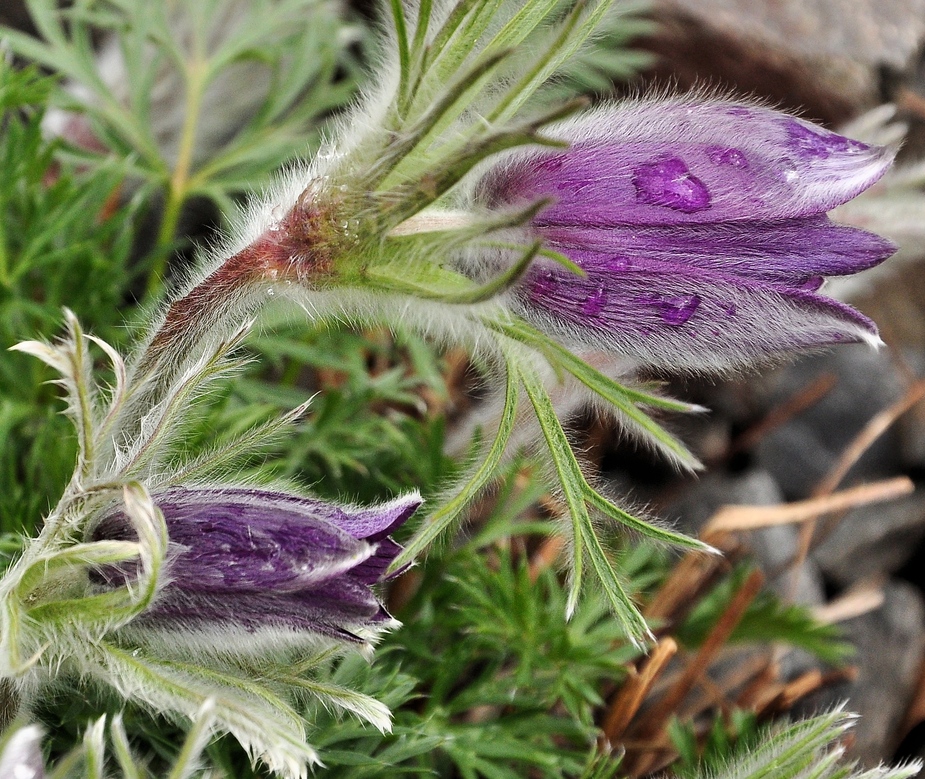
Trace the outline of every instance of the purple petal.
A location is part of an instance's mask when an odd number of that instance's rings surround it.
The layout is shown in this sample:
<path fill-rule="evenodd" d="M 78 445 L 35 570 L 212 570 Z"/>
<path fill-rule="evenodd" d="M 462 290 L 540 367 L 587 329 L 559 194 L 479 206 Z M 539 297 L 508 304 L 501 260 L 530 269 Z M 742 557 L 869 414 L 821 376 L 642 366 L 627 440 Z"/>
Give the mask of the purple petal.
<path fill-rule="evenodd" d="M 294 504 L 276 500 L 264 501 L 254 494 L 230 496 L 223 491 L 174 490 L 153 497 L 164 515 L 171 542 L 185 548 L 174 556 L 170 574 L 175 586 L 192 591 L 221 591 L 274 589 L 293 590 L 342 574 L 374 553 L 374 547 L 357 540 L 335 526 L 318 518 L 316 513 L 298 513 Z M 97 537 L 117 538 L 119 526 L 126 527 L 119 517 L 105 519 L 96 532 Z"/>
<path fill-rule="evenodd" d="M 415 492 L 400 497 L 388 503 L 369 508 L 352 509 L 350 513 L 337 521 L 338 526 L 355 538 L 371 541 L 379 541 L 401 526 L 416 510 L 422 503 L 419 493 Z"/>
<path fill-rule="evenodd" d="M 375 552 L 370 557 L 353 567 L 350 572 L 350 576 L 366 584 L 373 584 L 380 581 L 392 579 L 407 570 L 407 566 L 402 568 L 387 576 L 386 571 L 402 550 L 401 546 L 388 537 L 376 543 Z"/>
<path fill-rule="evenodd" d="M 384 534 L 404 522 L 421 502 L 417 495 L 407 496 L 375 508 L 343 508 L 320 501 L 268 490 L 220 487 L 191 489 L 177 488 L 152 496 L 164 516 L 173 550 L 169 560 L 168 579 L 150 608 L 133 622 L 133 629 L 151 627 L 188 630 L 202 625 L 235 626 L 252 632 L 262 627 L 283 627 L 358 641 L 352 631 L 389 618 L 369 586 L 383 579 L 386 570 L 402 548 Z M 105 516 L 94 530 L 93 539 L 134 537 L 129 523 L 120 511 Z M 96 583 L 112 586 L 124 584 L 134 573 L 124 568 L 110 567 L 96 572 Z"/>
<path fill-rule="evenodd" d="M 682 229 L 666 226 L 594 228 L 554 227 L 537 228 L 537 234 L 544 238 L 547 245 L 569 256 L 575 251 L 585 250 L 608 255 L 608 266 L 617 269 L 650 260 L 684 264 L 696 268 L 799 286 L 819 276 L 848 275 L 874 266 L 895 252 L 895 246 L 886 239 L 859 229 L 833 224 L 825 216 L 769 222 L 735 222 L 723 224 L 692 225 Z"/>
<path fill-rule="evenodd" d="M 822 214 L 854 197 L 881 177 L 892 160 L 893 152 L 851 140 L 780 112 L 723 101 L 675 99 L 655 102 L 631 102 L 605 108 L 561 125 L 549 134 L 572 144 L 562 152 L 538 151 L 513 153 L 507 162 L 495 166 L 479 183 L 479 198 L 494 207 L 552 197 L 555 201 L 535 219 L 535 225 L 575 225 L 604 227 L 623 224 L 666 225 L 783 219 Z"/>
<path fill-rule="evenodd" d="M 855 341 L 877 342 L 876 328 L 868 319 L 851 308 L 803 288 L 667 261 L 640 257 L 628 266 L 617 256 L 586 250 L 569 249 L 567 255 L 585 269 L 587 275 L 581 278 L 559 267 L 543 266 L 531 268 L 515 296 L 522 316 L 549 332 L 580 345 L 612 349 L 657 367 L 696 370 L 726 370 L 791 350 Z"/>
<path fill-rule="evenodd" d="M 141 616 L 135 620 L 134 628 L 150 628 L 174 630 L 194 630 L 208 628 L 241 628 L 252 633 L 265 628 L 285 629 L 314 633 L 352 640 L 359 640 L 353 632 L 371 622 L 381 621 L 382 607 L 369 588 L 347 580 L 339 580 L 319 588 L 290 593 L 250 592 L 231 598 L 218 598 L 211 594 L 187 591 L 172 586 Z"/>
<path fill-rule="evenodd" d="M 255 488 L 221 487 L 208 490 L 211 500 L 240 504 L 257 504 L 271 512 L 276 510 L 295 511 L 301 515 L 314 518 L 323 522 L 335 525 L 355 539 L 377 541 L 386 536 L 408 519 L 421 504 L 422 500 L 417 492 L 408 493 L 389 502 L 370 507 L 340 506 L 320 500 L 292 494 Z"/>

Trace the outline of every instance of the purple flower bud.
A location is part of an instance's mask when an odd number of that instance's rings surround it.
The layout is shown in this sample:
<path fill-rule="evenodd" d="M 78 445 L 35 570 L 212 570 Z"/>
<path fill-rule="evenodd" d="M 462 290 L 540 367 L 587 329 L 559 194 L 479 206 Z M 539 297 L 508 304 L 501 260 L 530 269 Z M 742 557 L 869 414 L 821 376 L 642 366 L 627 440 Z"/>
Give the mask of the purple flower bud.
<path fill-rule="evenodd" d="M 187 640 L 205 649 L 198 637 L 204 630 L 214 638 L 232 632 L 256 638 L 259 647 L 259 633 L 271 633 L 275 642 L 290 643 L 322 636 L 350 642 L 362 642 L 390 624 L 391 618 L 369 586 L 381 581 L 401 547 L 386 536 L 410 517 L 422 500 L 414 493 L 372 508 L 341 507 L 318 500 L 256 488 L 213 487 L 192 489 L 176 488 L 152 496 L 164 516 L 172 548 L 164 583 L 152 605 L 128 626 L 134 635 L 155 634 L 183 644 Z M 131 538 L 134 534 L 124 514 L 116 511 L 105 516 L 94 529 L 93 540 Z M 130 575 L 124 568 L 109 567 L 97 573 L 98 583 L 110 586 L 122 585 Z"/>
<path fill-rule="evenodd" d="M 880 263 L 895 250 L 888 241 L 858 229 L 834 224 L 824 214 L 878 181 L 893 159 L 891 151 L 853 141 L 777 111 L 719 100 L 675 99 L 657 102 L 632 102 L 602 109 L 561 126 L 553 135 L 570 143 L 568 150 L 517 152 L 485 175 L 477 187 L 477 199 L 495 208 L 549 198 L 554 201 L 533 220 L 532 229 L 551 250 L 562 253 L 586 271 L 583 278 L 549 262 L 535 264 L 512 294 L 519 313 L 545 330 L 580 345 L 614 349 L 657 367 L 724 370 L 789 350 L 850 341 L 879 342 L 874 324 L 851 308 L 817 293 L 824 276 L 851 274 Z"/>

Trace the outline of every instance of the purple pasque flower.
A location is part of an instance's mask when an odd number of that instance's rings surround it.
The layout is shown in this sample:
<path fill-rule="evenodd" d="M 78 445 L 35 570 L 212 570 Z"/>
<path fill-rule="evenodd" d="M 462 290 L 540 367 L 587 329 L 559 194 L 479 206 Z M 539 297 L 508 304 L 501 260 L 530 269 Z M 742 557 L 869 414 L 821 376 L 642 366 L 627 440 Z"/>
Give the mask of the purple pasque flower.
<path fill-rule="evenodd" d="M 577 346 L 606 348 L 639 358 L 644 365 L 685 370 L 726 370 L 791 350 L 852 341 L 879 342 L 875 325 L 855 310 L 818 293 L 824 277 L 851 274 L 880 263 L 894 251 L 892 243 L 865 231 L 831 222 L 825 213 L 855 196 L 881 178 L 894 156 L 890 150 L 859 143 L 778 111 L 721 100 L 694 97 L 607 106 L 556 127 L 550 135 L 568 142 L 568 149 L 519 151 L 491 169 L 476 186 L 476 200 L 495 209 L 549 197 L 553 202 L 533 219 L 531 229 L 548 248 L 566 256 L 585 271 L 583 278 L 551 262 L 535 263 L 511 294 L 517 312 L 540 328 Z"/>
<path fill-rule="evenodd" d="M 346 507 L 274 490 L 239 487 L 203 488 L 174 488 L 152 495 L 165 520 L 171 547 L 165 581 L 151 606 L 128 625 L 129 633 L 143 639 L 159 638 L 174 645 L 222 652 L 221 642 L 216 646 L 216 634 L 228 636 L 231 651 L 259 649 L 268 637 L 278 647 L 326 638 L 361 644 L 395 623 L 370 587 L 386 578 L 385 572 L 402 548 L 387 535 L 407 520 L 422 502 L 415 492 L 384 504 L 366 508 Z M 134 536 L 126 515 L 114 510 L 97 523 L 92 538 L 124 540 Z M 123 585 L 130 574 L 123 568 L 111 567 L 97 572 L 97 582 L 103 586 Z"/>

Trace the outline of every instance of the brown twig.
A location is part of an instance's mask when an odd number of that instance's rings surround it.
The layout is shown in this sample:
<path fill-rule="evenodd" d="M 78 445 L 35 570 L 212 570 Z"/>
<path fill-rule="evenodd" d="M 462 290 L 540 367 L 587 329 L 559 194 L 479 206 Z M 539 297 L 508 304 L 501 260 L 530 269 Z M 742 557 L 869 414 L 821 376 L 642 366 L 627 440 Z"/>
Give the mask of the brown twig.
<path fill-rule="evenodd" d="M 654 647 L 638 671 L 634 668 L 609 706 L 602 728 L 603 735 L 611 745 L 618 742 L 637 713 L 646 696 L 669 662 L 677 654 L 678 647 L 674 639 L 669 637 L 664 639 Z"/>
<path fill-rule="evenodd" d="M 706 526 L 711 531 L 748 531 L 772 526 L 808 522 L 821 515 L 841 511 L 863 505 L 895 499 L 914 491 L 914 483 L 907 477 L 903 476 L 862 485 L 821 497 L 772 506 L 728 505 L 719 509 Z"/>
<path fill-rule="evenodd" d="M 754 570 L 736 593 L 722 614 L 711 632 L 666 694 L 650 709 L 639 723 L 637 729 L 638 733 L 644 737 L 650 737 L 662 730 L 668 720 L 678 708 L 683 700 L 706 671 L 713 659 L 726 643 L 748 608 L 763 586 L 764 578 L 760 571 Z"/>
<path fill-rule="evenodd" d="M 824 373 L 816 378 L 780 405 L 774 408 L 758 422 L 741 433 L 731 444 L 728 456 L 751 449 L 766 435 L 822 400 L 836 385 L 837 377 L 830 373 Z"/>

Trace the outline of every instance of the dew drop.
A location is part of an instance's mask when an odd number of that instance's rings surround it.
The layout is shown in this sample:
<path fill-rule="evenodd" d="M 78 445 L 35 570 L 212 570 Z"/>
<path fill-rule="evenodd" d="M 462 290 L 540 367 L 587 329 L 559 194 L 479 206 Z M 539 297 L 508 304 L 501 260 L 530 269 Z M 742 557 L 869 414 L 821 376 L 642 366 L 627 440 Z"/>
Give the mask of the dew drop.
<path fill-rule="evenodd" d="M 698 295 L 683 295 L 685 296 L 663 297 L 653 301 L 653 305 L 657 308 L 664 322 L 673 326 L 679 326 L 688 322 L 700 305 L 701 299 Z"/>
<path fill-rule="evenodd" d="M 738 169 L 744 169 L 749 167 L 748 161 L 744 153 L 739 148 L 716 145 L 707 147 L 706 152 L 708 157 L 714 164 L 721 165 L 726 165 Z"/>
<path fill-rule="evenodd" d="M 632 268 L 634 263 L 632 259 L 628 257 L 619 256 L 615 256 L 608 259 L 606 267 L 609 271 L 618 272 L 628 271 Z"/>
<path fill-rule="evenodd" d="M 607 295 L 602 284 L 597 290 L 586 297 L 581 309 L 582 313 L 587 316 L 592 317 L 598 316 L 606 304 L 607 300 Z"/>
<path fill-rule="evenodd" d="M 274 288 L 271 287 L 266 290 L 267 297 L 274 297 L 276 293 Z"/>
<path fill-rule="evenodd" d="M 676 157 L 667 157 L 662 159 L 638 165 L 634 171 L 632 182 L 636 190 L 637 201 L 652 205 L 663 206 L 684 213 L 695 213 L 709 208 L 711 204 L 710 194 L 705 184 L 691 173 L 684 161 Z"/>

